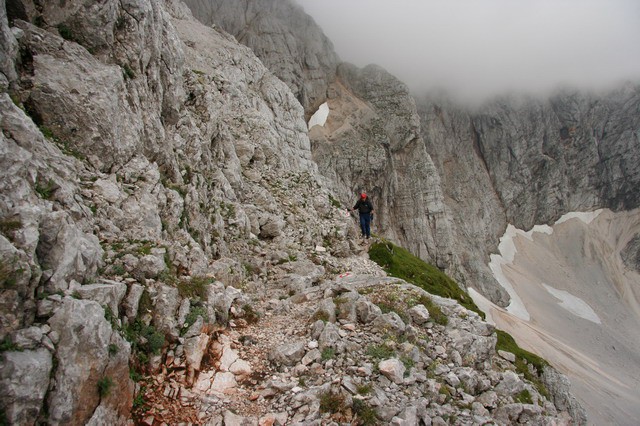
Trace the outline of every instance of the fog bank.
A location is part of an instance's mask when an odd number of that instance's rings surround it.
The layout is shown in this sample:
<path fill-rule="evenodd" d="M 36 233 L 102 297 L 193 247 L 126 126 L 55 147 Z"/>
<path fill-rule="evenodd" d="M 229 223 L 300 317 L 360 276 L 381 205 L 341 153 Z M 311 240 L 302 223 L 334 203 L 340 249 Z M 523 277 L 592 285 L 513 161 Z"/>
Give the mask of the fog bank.
<path fill-rule="evenodd" d="M 296 0 L 312 16 L 332 41 L 341 59 L 362 66 L 371 63 L 379 64 L 408 84 L 415 93 L 441 88 L 463 100 L 479 100 L 509 91 L 546 94 L 559 87 L 599 90 L 611 88 L 625 80 L 640 81 L 640 3 L 636 0 L 544 0 L 529 1 L 497 0 Z"/>

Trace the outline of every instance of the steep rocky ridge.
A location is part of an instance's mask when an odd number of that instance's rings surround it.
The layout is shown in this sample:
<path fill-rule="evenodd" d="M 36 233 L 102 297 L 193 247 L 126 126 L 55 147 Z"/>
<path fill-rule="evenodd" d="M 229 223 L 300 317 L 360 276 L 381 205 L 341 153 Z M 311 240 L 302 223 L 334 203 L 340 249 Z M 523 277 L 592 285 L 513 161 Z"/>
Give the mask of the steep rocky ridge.
<path fill-rule="evenodd" d="M 449 217 L 446 213 L 437 173 L 421 139 L 415 103 L 404 84 L 379 67 L 371 66 L 361 70 L 349 64 L 340 62 L 322 31 L 300 7 L 287 0 L 248 2 L 201 1 L 189 0 L 188 4 L 198 19 L 207 24 L 220 26 L 251 48 L 272 71 L 295 91 L 306 85 L 321 88 L 315 95 L 316 102 L 301 101 L 308 117 L 315 112 L 319 104 L 326 101 L 330 107 L 329 122 L 322 128 L 316 128 L 311 131 L 313 157 L 343 205 L 350 207 L 354 201 L 354 194 L 366 189 L 376 205 L 375 231 L 388 236 L 449 272 L 458 274 L 460 266 L 451 246 Z"/>
<path fill-rule="evenodd" d="M 115 318 L 122 316 L 118 308 L 127 293 L 129 316 L 124 321 L 132 322 L 144 292 L 158 308 L 190 310 L 176 294 L 164 302 L 163 293 L 174 294 L 164 283 L 220 271 L 216 276 L 230 284 L 260 287 L 258 275 L 267 276 L 261 253 L 273 262 L 297 255 L 302 259 L 309 246 L 335 240 L 334 251 L 351 252 L 345 238 L 351 223 L 331 208 L 327 191 L 317 182 L 302 109 L 292 93 L 261 64 L 249 50 L 228 37 L 194 23 L 184 4 L 169 2 L 143 1 L 96 4 L 69 2 L 63 7 L 20 2 L 22 14 L 3 19 L 3 92 L 1 96 L 2 198 L 2 339 L 11 348 L 33 351 L 32 362 L 11 363 L 10 351 L 3 359 L 3 401 L 17 405 L 2 406 L 10 422 L 29 423 L 46 415 L 52 424 L 121 423 L 128 415 L 133 395 L 126 362 L 132 349 L 108 323 L 101 305 L 108 305 Z M 178 338 L 180 322 L 161 314 L 144 319 L 171 340 Z M 27 388 L 33 402 L 22 406 L 20 384 L 12 381 L 41 362 L 42 375 Z M 123 285 L 121 275 L 137 277 L 148 289 L 143 291 L 132 280 Z M 109 387 L 119 388 L 119 398 L 107 396 Z M 85 333 L 71 325 L 84 320 Z M 83 336 L 99 334 L 100 344 Z M 221 321 L 230 314 L 221 308 Z"/>

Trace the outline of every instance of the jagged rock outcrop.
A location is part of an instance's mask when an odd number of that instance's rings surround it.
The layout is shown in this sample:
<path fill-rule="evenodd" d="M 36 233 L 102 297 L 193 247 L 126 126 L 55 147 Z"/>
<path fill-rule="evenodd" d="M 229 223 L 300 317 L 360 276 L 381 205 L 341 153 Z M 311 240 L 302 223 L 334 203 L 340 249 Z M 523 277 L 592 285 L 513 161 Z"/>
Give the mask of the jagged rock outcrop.
<path fill-rule="evenodd" d="M 325 100 L 329 84 L 334 80 L 337 65 L 340 61 L 333 49 L 333 45 L 310 16 L 306 14 L 300 6 L 291 1 L 253 0 L 228 1 L 220 0 L 185 0 L 195 16 L 206 25 L 216 25 L 233 35 L 241 43 L 249 47 L 276 76 L 288 85 L 305 110 L 307 120 Z"/>

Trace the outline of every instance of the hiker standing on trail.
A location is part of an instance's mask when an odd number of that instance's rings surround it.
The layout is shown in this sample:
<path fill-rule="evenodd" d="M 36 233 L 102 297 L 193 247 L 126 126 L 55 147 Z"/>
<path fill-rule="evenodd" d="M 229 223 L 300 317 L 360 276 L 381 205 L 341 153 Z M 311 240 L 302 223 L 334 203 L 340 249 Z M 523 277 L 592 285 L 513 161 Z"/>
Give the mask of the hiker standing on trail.
<path fill-rule="evenodd" d="M 373 206 L 371 202 L 368 198 L 366 192 L 362 191 L 360 198 L 356 203 L 352 210 L 352 211 L 359 210 L 360 225 L 363 238 L 370 239 L 370 226 L 373 214 Z"/>

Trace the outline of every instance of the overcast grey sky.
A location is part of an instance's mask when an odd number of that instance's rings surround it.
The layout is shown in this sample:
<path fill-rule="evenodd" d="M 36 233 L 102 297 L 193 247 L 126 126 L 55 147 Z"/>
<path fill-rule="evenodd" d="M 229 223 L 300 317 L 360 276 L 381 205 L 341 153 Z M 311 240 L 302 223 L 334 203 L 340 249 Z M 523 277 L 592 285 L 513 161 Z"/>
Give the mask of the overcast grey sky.
<path fill-rule="evenodd" d="M 511 90 L 545 94 L 560 86 L 597 89 L 609 88 L 623 80 L 640 81 L 640 0 L 296 0 L 312 16 L 332 41 L 341 59 L 362 66 L 371 63 L 379 64 L 408 84 L 415 91 L 441 87 L 461 98 L 475 100 Z"/>

